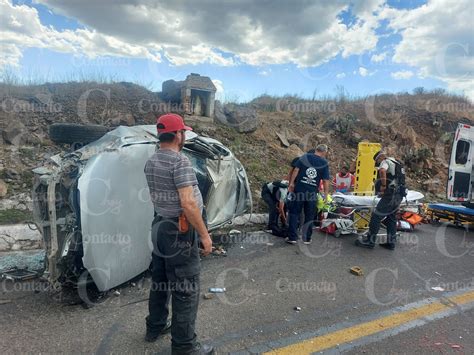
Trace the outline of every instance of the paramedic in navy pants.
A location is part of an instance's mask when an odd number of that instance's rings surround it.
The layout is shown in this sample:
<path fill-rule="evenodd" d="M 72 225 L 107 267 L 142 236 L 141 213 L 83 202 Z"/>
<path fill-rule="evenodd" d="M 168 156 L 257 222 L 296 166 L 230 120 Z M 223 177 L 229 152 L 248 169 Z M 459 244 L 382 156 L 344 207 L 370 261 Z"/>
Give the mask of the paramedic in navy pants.
<path fill-rule="evenodd" d="M 304 211 L 304 224 L 302 230 L 302 236 L 304 244 L 311 244 L 312 228 L 315 217 L 317 200 L 320 182 L 323 181 L 325 199 L 327 199 L 329 188 L 329 169 L 327 159 L 328 149 L 327 145 L 321 144 L 316 147 L 315 153 L 305 153 L 298 161 L 290 179 L 289 192 L 293 192 L 293 199 L 290 203 L 289 210 L 289 237 L 286 241 L 290 244 L 296 244 L 298 237 L 297 233 L 299 216 L 302 210 Z"/>

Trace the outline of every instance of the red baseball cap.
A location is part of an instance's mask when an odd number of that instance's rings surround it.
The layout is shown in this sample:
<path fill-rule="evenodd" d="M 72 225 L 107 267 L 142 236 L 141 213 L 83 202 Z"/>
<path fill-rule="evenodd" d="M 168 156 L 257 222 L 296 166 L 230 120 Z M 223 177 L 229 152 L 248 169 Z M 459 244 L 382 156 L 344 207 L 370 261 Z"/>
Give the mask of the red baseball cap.
<path fill-rule="evenodd" d="M 159 134 L 172 132 L 176 132 L 182 130 L 192 130 L 191 127 L 185 125 L 183 120 L 181 116 L 177 114 L 172 113 L 168 113 L 159 117 L 157 121 L 157 130 Z"/>

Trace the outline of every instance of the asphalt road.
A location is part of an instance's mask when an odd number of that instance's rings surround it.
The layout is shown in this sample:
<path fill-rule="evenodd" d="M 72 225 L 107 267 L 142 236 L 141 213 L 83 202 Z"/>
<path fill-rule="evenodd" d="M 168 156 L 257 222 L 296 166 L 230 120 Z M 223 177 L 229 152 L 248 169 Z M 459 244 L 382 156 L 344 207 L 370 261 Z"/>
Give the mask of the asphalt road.
<path fill-rule="evenodd" d="M 459 353 L 472 354 L 474 350 L 474 233 L 452 227 L 423 225 L 413 232 L 403 235 L 395 251 L 389 251 L 377 246 L 373 251 L 354 247 L 354 236 L 344 236 L 338 239 L 315 232 L 311 246 L 285 244 L 281 239 L 262 232 L 249 232 L 240 237 L 234 237 L 229 245 L 227 257 L 215 256 L 203 260 L 201 279 L 202 290 L 212 287 L 225 287 L 227 291 L 209 300 L 201 299 L 198 320 L 198 333 L 201 341 L 216 344 L 219 353 L 237 353 L 262 352 L 287 347 L 287 353 L 311 352 L 315 349 L 331 353 Z M 119 289 L 120 295 L 111 295 L 89 310 L 79 306 L 68 306 L 57 300 L 52 292 L 42 290 L 38 282 L 14 284 L 3 282 L 0 300 L 11 300 L 0 305 L 0 353 L 70 353 L 169 353 L 170 339 L 168 335 L 151 345 L 143 341 L 148 292 L 149 278 L 138 280 L 135 286 L 125 285 Z M 329 349 L 313 347 L 321 336 L 339 343 Z M 353 266 L 361 266 L 364 276 L 353 276 L 348 270 Z M 423 312 L 412 312 L 421 307 Z"/>

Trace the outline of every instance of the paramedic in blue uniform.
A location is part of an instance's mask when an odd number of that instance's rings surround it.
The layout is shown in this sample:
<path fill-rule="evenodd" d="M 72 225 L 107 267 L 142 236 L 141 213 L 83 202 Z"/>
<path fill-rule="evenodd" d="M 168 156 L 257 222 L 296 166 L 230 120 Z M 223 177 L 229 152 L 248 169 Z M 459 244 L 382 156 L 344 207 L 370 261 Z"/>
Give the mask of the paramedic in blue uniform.
<path fill-rule="evenodd" d="M 303 209 L 304 215 L 304 224 L 302 228 L 302 237 L 304 244 L 310 244 L 312 239 L 312 229 L 315 217 L 318 193 L 321 180 L 323 181 L 324 194 L 324 198 L 327 199 L 330 184 L 329 167 L 326 159 L 328 152 L 328 146 L 320 143 L 316 148 L 314 153 L 307 153 L 300 157 L 290 179 L 289 188 L 291 202 L 289 208 L 289 237 L 286 241 L 290 244 L 296 244 L 298 239 L 297 233 L 299 216 Z"/>

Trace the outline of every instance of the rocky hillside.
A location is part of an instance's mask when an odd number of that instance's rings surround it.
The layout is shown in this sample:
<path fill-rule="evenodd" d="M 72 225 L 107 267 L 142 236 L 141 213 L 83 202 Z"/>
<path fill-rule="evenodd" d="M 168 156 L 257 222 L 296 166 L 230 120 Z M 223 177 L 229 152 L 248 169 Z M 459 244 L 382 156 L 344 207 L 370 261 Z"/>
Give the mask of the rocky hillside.
<path fill-rule="evenodd" d="M 415 94 L 384 95 L 358 99 L 349 99 L 341 95 L 333 99 L 309 100 L 291 96 L 278 98 L 262 96 L 243 106 L 244 117 L 240 117 L 240 121 L 253 120 L 244 124 L 252 128 L 246 133 L 241 133 L 232 125 L 225 125 L 219 118 L 215 124 L 193 122 L 196 131 L 216 138 L 231 148 L 247 169 L 254 195 L 258 196 L 262 182 L 286 176 L 291 159 L 320 143 L 327 143 L 331 148 L 330 164 L 334 174 L 344 161 L 349 162 L 356 157 L 358 142 L 365 140 L 381 143 L 391 151 L 392 155 L 404 161 L 408 169 L 410 186 L 428 193 L 431 199 L 443 199 L 449 151 L 453 132 L 458 122 L 474 123 L 474 108 L 465 98 L 448 95 L 441 91 L 426 93 L 419 89 Z M 11 199 L 31 189 L 31 169 L 42 164 L 49 156 L 68 149 L 66 145 L 55 145 L 48 137 L 48 125 L 57 122 L 67 122 L 110 126 L 144 124 L 153 123 L 157 114 L 180 109 L 162 102 L 160 95 L 137 85 L 129 83 L 101 84 L 84 82 L 27 86 L 0 85 L 0 196 L 3 200 L 0 208 L 15 209 L 19 202 Z M 220 110 L 227 114 L 230 110 L 228 104 Z M 14 215 L 19 220 L 26 217 Z"/>

